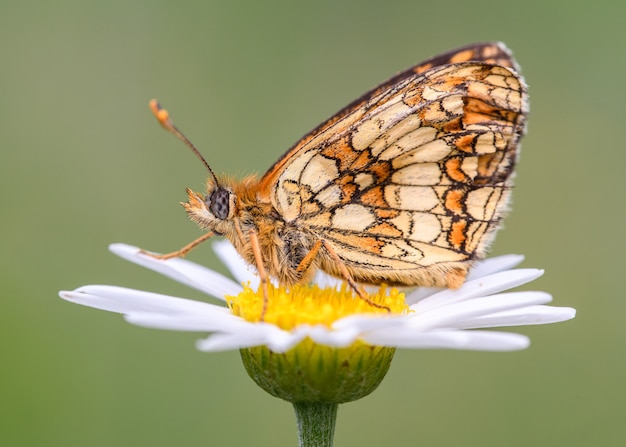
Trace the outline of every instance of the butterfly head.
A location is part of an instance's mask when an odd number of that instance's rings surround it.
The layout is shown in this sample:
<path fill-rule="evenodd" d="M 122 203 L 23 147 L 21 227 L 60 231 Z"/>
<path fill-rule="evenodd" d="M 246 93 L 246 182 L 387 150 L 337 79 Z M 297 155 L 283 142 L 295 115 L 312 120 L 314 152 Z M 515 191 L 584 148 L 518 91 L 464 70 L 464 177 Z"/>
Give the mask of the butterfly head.
<path fill-rule="evenodd" d="M 181 203 L 191 219 L 201 227 L 219 234 L 223 234 L 232 228 L 232 221 L 236 205 L 236 196 L 230 188 L 223 186 L 211 181 L 210 180 L 205 194 L 197 193 L 187 188 L 188 202 Z"/>

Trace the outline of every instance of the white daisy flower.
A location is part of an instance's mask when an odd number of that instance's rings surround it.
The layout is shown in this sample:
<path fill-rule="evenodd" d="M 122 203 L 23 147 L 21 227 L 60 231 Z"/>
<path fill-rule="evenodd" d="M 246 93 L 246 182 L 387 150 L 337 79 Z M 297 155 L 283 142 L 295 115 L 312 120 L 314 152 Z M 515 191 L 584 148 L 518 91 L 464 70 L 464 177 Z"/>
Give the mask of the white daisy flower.
<path fill-rule="evenodd" d="M 481 330 L 487 328 L 552 323 L 568 320 L 576 316 L 573 308 L 546 306 L 552 299 L 548 293 L 533 291 L 503 292 L 534 280 L 544 273 L 538 269 L 513 269 L 524 257 L 516 255 L 502 256 L 478 262 L 463 285 L 457 290 L 420 288 L 406 294 L 405 300 L 407 307 L 391 313 L 381 312 L 361 300 L 349 298 L 357 307 L 335 311 L 317 297 L 309 300 L 310 310 L 316 315 L 299 322 L 302 315 L 287 317 L 281 315 L 281 324 L 271 323 L 270 313 L 261 321 L 251 321 L 235 314 L 225 305 L 226 297 L 236 297 L 245 291 L 241 283 L 249 283 L 248 293 L 257 288 L 259 280 L 251 266 L 247 266 L 228 241 L 219 241 L 212 246 L 237 280 L 232 280 L 216 272 L 184 259 L 159 260 L 141 253 L 138 248 L 123 244 L 112 244 L 110 250 L 122 258 L 151 269 L 222 301 L 219 305 L 115 286 L 91 285 L 59 293 L 62 298 L 82 305 L 120 313 L 132 324 L 152 328 L 211 333 L 208 337 L 197 342 L 197 347 L 204 352 L 247 348 L 262 345 L 277 353 L 284 353 L 306 338 L 318 344 L 336 347 L 345 347 L 359 341 L 370 345 L 407 348 L 442 348 L 493 351 L 507 351 L 523 349 L 529 345 L 528 336 L 507 332 Z M 322 290 L 334 289 L 341 281 L 320 273 L 315 280 Z"/>
<path fill-rule="evenodd" d="M 483 329 L 487 328 L 561 322 L 575 317 L 575 309 L 546 306 L 552 299 L 548 293 L 532 291 L 503 292 L 534 280 L 544 273 L 540 269 L 513 269 L 524 258 L 514 255 L 502 256 L 477 263 L 463 285 L 456 290 L 419 288 L 406 294 L 384 287 L 369 293 L 369 299 L 380 307 L 358 298 L 338 280 L 321 273 L 313 285 L 297 285 L 288 289 L 275 285 L 268 285 L 266 301 L 254 270 L 245 264 L 228 241 L 214 243 L 214 250 L 231 271 L 237 281 L 185 259 L 159 260 L 144 254 L 137 247 L 121 244 L 110 245 L 112 252 L 125 259 L 151 269 L 216 298 L 221 304 L 214 304 L 115 286 L 91 285 L 59 293 L 63 299 L 87 306 L 123 314 L 125 319 L 132 324 L 151 328 L 210 333 L 196 343 L 200 351 L 240 350 L 245 368 L 253 380 L 269 393 L 293 403 L 297 412 L 317 411 L 319 403 L 328 412 L 336 411 L 336 404 L 362 398 L 376 389 L 388 370 L 396 348 L 441 348 L 492 351 L 511 351 L 527 348 L 529 338 L 520 334 Z"/>
<path fill-rule="evenodd" d="M 544 271 L 536 269 L 514 269 L 522 260 L 522 256 L 508 255 L 479 262 L 472 270 L 466 282 L 457 290 L 420 288 L 406 294 L 384 287 L 369 294 L 370 303 L 353 295 L 340 281 L 319 273 L 314 285 L 298 285 L 288 289 L 275 285 L 268 285 L 266 300 L 253 270 L 243 262 L 230 243 L 224 241 L 213 244 L 216 252 L 231 271 L 236 281 L 185 259 L 159 260 L 141 253 L 138 248 L 122 244 L 110 245 L 111 251 L 127 260 L 151 269 L 218 299 L 220 305 L 114 286 L 92 285 L 59 293 L 63 299 L 87 306 L 119 313 L 131 324 L 152 328 L 210 333 L 196 343 L 199 350 L 206 351 L 239 349 L 248 374 L 264 390 L 293 404 L 298 424 L 299 440 L 320 441 L 318 445 L 331 445 L 338 404 L 363 398 L 376 389 L 389 369 L 396 348 L 440 348 L 493 351 L 509 351 L 527 348 L 529 337 L 515 333 L 487 330 L 487 328 L 559 322 L 574 318 L 575 309 L 546 306 L 552 296 L 543 292 L 502 292 L 537 279 Z"/>

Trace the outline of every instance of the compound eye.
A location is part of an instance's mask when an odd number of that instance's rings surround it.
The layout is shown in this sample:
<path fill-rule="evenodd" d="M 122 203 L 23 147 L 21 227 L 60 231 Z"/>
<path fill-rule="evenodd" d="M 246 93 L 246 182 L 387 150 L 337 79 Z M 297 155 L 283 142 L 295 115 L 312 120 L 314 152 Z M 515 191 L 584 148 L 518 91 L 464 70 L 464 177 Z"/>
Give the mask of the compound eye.
<path fill-rule="evenodd" d="M 227 218 L 229 214 L 229 203 L 230 193 L 224 189 L 220 188 L 211 194 L 208 205 L 211 213 L 219 219 L 223 220 Z"/>

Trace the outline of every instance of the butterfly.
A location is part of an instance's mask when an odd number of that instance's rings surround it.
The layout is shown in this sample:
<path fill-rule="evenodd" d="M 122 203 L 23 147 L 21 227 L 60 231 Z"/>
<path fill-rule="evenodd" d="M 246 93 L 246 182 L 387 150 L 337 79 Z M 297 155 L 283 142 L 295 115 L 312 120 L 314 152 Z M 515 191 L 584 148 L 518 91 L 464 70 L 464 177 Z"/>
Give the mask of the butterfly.
<path fill-rule="evenodd" d="M 310 280 L 318 269 L 346 280 L 358 293 L 358 283 L 459 288 L 473 262 L 484 256 L 506 211 L 528 110 L 527 89 L 514 59 L 504 44 L 488 42 L 470 45 L 433 57 L 395 76 L 363 95 L 299 140 L 262 177 L 250 176 L 240 180 L 216 175 L 188 139 L 175 127 L 166 110 L 153 100 L 150 106 L 162 125 L 182 139 L 201 158 L 211 174 L 203 194 L 187 189 L 188 201 L 182 204 L 191 219 L 208 232 L 181 250 L 160 257 L 182 256 L 197 244 L 213 236 L 225 236 L 247 262 L 257 266 L 262 282 L 270 276 L 285 286 Z"/>

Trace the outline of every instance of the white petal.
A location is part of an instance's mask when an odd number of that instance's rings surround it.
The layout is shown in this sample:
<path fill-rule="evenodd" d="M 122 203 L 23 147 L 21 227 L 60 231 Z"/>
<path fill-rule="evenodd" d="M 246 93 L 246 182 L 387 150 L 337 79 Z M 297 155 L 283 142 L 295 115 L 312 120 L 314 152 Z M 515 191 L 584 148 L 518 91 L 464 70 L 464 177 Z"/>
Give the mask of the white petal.
<path fill-rule="evenodd" d="M 511 269 L 520 264 L 524 259 L 523 255 L 510 254 L 486 259 L 476 262 L 469 272 L 466 281 L 470 281 L 490 275 L 499 272 Z M 407 294 L 406 298 L 406 302 L 409 306 L 427 297 L 444 290 L 444 288 L 426 287 L 420 287 Z"/>
<path fill-rule="evenodd" d="M 213 334 L 205 339 L 199 340 L 196 344 L 197 349 L 204 351 L 220 351 L 234 349 L 240 349 L 262 345 L 266 345 L 275 352 L 284 352 L 292 347 L 300 341 L 304 337 L 297 334 L 292 334 L 282 330 L 275 325 L 263 323 L 257 323 L 248 325 L 234 333 L 219 333 Z"/>
<path fill-rule="evenodd" d="M 313 283 L 317 284 L 321 288 L 333 288 L 341 286 L 343 282 L 341 279 L 337 278 L 326 273 L 321 270 L 318 270 L 314 278 Z"/>
<path fill-rule="evenodd" d="M 527 283 L 539 277 L 543 274 L 543 270 L 535 269 L 517 269 L 492 274 L 486 277 L 481 278 L 465 282 L 459 289 L 445 289 L 418 302 L 410 307 L 418 313 L 422 313 L 441 306 L 447 306 L 459 302 L 465 301 L 480 296 L 486 296 Z"/>
<path fill-rule="evenodd" d="M 539 306 L 529 306 L 518 309 L 495 313 L 470 319 L 456 327 L 468 329 L 495 327 L 548 324 L 566 321 L 574 318 L 577 310 L 567 307 Z"/>
<path fill-rule="evenodd" d="M 82 287 L 73 291 L 63 291 L 59 293 L 63 299 L 87 306 L 108 311 L 127 314 L 132 312 L 160 314 L 169 316 L 176 315 L 212 316 L 216 313 L 220 315 L 229 315 L 230 311 L 224 307 L 202 302 L 120 287 L 110 286 L 91 285 Z"/>
<path fill-rule="evenodd" d="M 213 243 L 212 247 L 214 251 L 220 259 L 226 266 L 239 284 L 249 284 L 252 289 L 256 290 L 260 283 L 257 270 L 255 267 L 247 263 L 235 249 L 231 243 L 226 240 L 220 240 Z"/>
<path fill-rule="evenodd" d="M 393 346 L 401 348 L 428 348 L 496 351 L 509 351 L 525 349 L 529 344 L 529 338 L 519 334 L 491 331 L 463 331 L 443 330 L 439 331 L 421 332 L 405 327 L 395 327 L 364 335 L 363 340 L 371 344 Z"/>
<path fill-rule="evenodd" d="M 129 261 L 147 268 L 162 274 L 181 283 L 217 298 L 223 300 L 225 295 L 236 295 L 243 289 L 240 285 L 225 276 L 207 268 L 187 260 L 179 258 L 174 258 L 166 260 L 160 260 L 141 253 L 141 249 L 125 244 L 118 244 L 109 245 L 110 251 L 119 256 Z"/>
<path fill-rule="evenodd" d="M 278 353 L 283 353 L 291 349 L 306 337 L 306 331 L 295 331 L 289 332 L 281 330 L 272 333 L 270 338 L 266 342 L 267 347 L 271 350 Z"/>
<path fill-rule="evenodd" d="M 516 267 L 524 261 L 524 255 L 508 254 L 490 258 L 484 259 L 475 263 L 468 273 L 467 280 L 472 280 L 487 276 L 501 271 L 510 270 Z"/>
<path fill-rule="evenodd" d="M 217 313 L 198 316 L 193 315 L 173 316 L 150 313 L 133 313 L 125 315 L 125 319 L 130 323 L 138 326 L 159 329 L 181 331 L 204 332 L 210 332 L 221 331 L 234 332 L 250 324 L 238 317 L 231 314 Z"/>
<path fill-rule="evenodd" d="M 351 315 L 337 320 L 331 325 L 334 330 L 345 330 L 351 328 L 356 328 L 360 332 L 370 331 L 405 323 L 407 320 L 407 315 L 362 314 L 355 315 Z"/>
<path fill-rule="evenodd" d="M 201 351 L 208 352 L 217 352 L 250 347 L 264 344 L 264 339 L 259 334 L 251 333 L 234 334 L 230 333 L 215 333 L 204 339 L 198 340 L 196 343 L 196 348 Z"/>
<path fill-rule="evenodd" d="M 471 321 L 475 318 L 499 312 L 550 302 L 552 297 L 544 292 L 512 292 L 477 298 L 468 301 L 458 302 L 448 306 L 443 306 L 424 312 L 417 312 L 413 314 L 409 314 L 408 321 L 411 327 L 418 328 L 422 330 L 441 328 L 457 328 L 465 326 L 467 320 Z"/>
<path fill-rule="evenodd" d="M 355 328 L 349 328 L 338 330 L 331 330 L 328 328 L 320 325 L 312 327 L 309 329 L 307 336 L 317 343 L 328 346 L 341 347 L 346 347 L 352 345 L 359 337 L 362 332 Z"/>
<path fill-rule="evenodd" d="M 442 291 L 446 290 L 445 288 L 425 287 L 420 287 L 410 292 L 406 292 L 405 301 L 408 306 L 413 305 L 426 298 Z"/>

